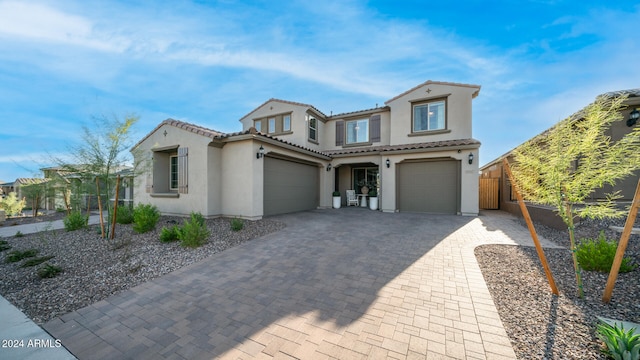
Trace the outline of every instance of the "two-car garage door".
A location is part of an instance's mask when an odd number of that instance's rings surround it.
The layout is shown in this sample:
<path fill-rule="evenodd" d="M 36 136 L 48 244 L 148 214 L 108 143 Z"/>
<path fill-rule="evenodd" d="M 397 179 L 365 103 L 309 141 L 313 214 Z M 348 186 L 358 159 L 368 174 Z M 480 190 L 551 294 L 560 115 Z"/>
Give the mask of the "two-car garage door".
<path fill-rule="evenodd" d="M 440 160 L 436 161 L 427 161 L 405 162 L 398 165 L 397 182 L 398 207 L 401 212 L 417 212 L 434 213 L 455 214 L 459 211 L 460 197 L 460 162 L 455 160 Z"/>
<path fill-rule="evenodd" d="M 319 167 L 312 164 L 296 161 L 292 159 L 284 159 L 268 156 L 264 156 L 264 215 L 271 215 L 287 213 L 306 210 L 316 209 L 319 204 Z"/>

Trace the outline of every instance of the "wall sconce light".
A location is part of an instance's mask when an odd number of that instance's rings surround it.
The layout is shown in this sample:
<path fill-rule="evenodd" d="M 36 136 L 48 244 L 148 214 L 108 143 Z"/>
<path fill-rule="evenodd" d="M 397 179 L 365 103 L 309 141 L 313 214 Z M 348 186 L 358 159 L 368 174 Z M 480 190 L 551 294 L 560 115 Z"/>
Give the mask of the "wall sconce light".
<path fill-rule="evenodd" d="M 390 161 L 388 158 L 385 163 L 386 163 L 386 167 L 389 168 L 390 168 Z"/>
<path fill-rule="evenodd" d="M 473 153 L 469 153 L 468 158 L 468 163 L 471 164 L 473 163 L 474 156 Z"/>
<path fill-rule="evenodd" d="M 329 163 L 326 168 L 326 171 L 330 171 L 332 167 L 333 166 Z"/>
<path fill-rule="evenodd" d="M 265 150 L 262 145 L 261 145 L 257 154 L 256 153 L 257 159 L 263 158 L 265 151 Z"/>
<path fill-rule="evenodd" d="M 629 118 L 626 122 L 627 127 L 631 127 L 635 125 L 640 117 L 640 111 L 638 111 L 638 108 L 634 108 L 636 109 L 632 110 L 629 116 Z"/>

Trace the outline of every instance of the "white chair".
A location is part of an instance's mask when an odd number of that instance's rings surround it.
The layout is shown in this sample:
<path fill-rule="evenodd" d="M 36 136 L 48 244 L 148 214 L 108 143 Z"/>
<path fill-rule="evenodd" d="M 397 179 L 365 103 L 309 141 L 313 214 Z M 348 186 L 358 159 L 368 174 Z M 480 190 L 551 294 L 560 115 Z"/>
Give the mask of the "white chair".
<path fill-rule="evenodd" d="M 347 202 L 347 206 L 354 205 L 354 206 L 358 206 L 358 199 L 355 193 L 355 190 L 346 190 Z"/>

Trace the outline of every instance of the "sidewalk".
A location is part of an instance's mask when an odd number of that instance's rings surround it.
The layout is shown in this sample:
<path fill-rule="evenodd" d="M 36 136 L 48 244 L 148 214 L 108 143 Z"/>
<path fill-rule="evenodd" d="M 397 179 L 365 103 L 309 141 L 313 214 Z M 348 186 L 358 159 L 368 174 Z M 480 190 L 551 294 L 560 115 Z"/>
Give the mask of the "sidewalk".
<path fill-rule="evenodd" d="M 63 229 L 64 227 L 63 220 L 56 220 L 54 221 L 50 221 L 19 225 L 11 226 L 7 226 L 6 224 L 0 228 L 0 237 L 10 237 L 14 236 L 18 232 L 24 234 L 28 234 L 51 230 Z M 88 224 L 91 225 L 98 224 L 99 220 L 99 215 L 90 215 Z"/>

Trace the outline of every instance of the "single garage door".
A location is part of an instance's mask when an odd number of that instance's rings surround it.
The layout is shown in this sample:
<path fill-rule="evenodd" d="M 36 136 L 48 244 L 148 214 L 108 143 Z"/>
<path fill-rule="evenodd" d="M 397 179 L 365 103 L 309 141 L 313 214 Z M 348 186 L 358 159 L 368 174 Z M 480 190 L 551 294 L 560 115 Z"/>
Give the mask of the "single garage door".
<path fill-rule="evenodd" d="M 305 163 L 266 156 L 264 158 L 264 215 L 271 215 L 287 213 L 308 210 L 317 208 L 319 204 L 319 169 L 317 166 Z"/>
<path fill-rule="evenodd" d="M 398 192 L 399 210 L 406 212 L 418 212 L 433 213 L 456 214 L 459 208 L 460 177 L 459 173 L 460 163 L 455 160 L 407 162 L 399 164 L 398 180 Z"/>

